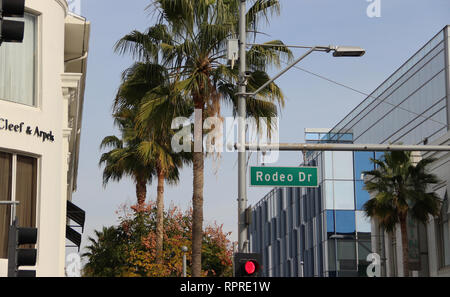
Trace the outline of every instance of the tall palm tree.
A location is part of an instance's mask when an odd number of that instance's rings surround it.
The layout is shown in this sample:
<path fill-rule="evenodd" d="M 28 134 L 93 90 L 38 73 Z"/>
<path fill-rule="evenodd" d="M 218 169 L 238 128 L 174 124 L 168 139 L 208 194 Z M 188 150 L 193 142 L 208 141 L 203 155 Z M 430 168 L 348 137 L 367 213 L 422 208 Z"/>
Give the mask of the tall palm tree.
<path fill-rule="evenodd" d="M 392 232 L 400 223 L 402 242 L 403 264 L 404 276 L 409 276 L 409 256 L 407 226 L 408 215 L 413 219 L 420 223 L 427 223 L 430 215 L 435 216 L 439 215 L 440 199 L 434 192 L 429 192 L 429 186 L 439 182 L 437 177 L 427 171 L 427 166 L 436 160 L 429 158 L 423 159 L 415 165 L 411 162 L 411 152 L 397 151 L 399 152 L 387 152 L 381 160 L 372 159 L 372 162 L 377 165 L 377 169 L 363 173 L 369 176 L 365 183 L 365 189 L 375 196 L 364 205 L 364 210 L 369 217 L 377 219 L 380 224 L 387 232 Z"/>
<path fill-rule="evenodd" d="M 156 244 L 158 261 L 162 261 L 164 229 L 163 215 L 164 213 L 164 188 L 166 180 L 169 184 L 176 184 L 179 180 L 179 168 L 190 162 L 190 154 L 175 154 L 171 149 L 171 141 L 173 132 L 165 122 L 171 122 L 173 117 L 178 116 L 184 116 L 191 113 L 189 106 L 173 106 L 166 104 L 163 111 L 158 112 L 158 121 L 159 125 L 135 125 L 134 130 L 135 136 L 141 140 L 137 145 L 137 153 L 143 164 L 151 164 L 157 181 L 157 217 L 156 222 L 157 240 Z M 166 69 L 160 65 L 149 63 L 138 62 L 126 70 L 122 77 L 122 82 L 119 88 L 114 104 L 114 109 L 117 113 L 121 114 L 130 109 L 138 111 L 143 99 L 147 93 L 157 87 L 164 92 L 170 95 L 170 87 L 163 88 L 167 83 L 168 79 Z"/>
<path fill-rule="evenodd" d="M 179 180 L 179 170 L 185 163 L 189 163 L 189 155 L 183 154 L 176 154 L 171 149 L 171 131 L 163 132 L 157 129 L 150 132 L 149 141 L 142 142 L 139 147 L 139 152 L 144 161 L 155 164 L 157 183 L 157 204 L 156 233 L 157 237 L 156 242 L 157 258 L 160 263 L 162 261 L 163 251 L 164 223 L 164 188 L 166 180 L 170 184 L 176 184 Z"/>
<path fill-rule="evenodd" d="M 135 113 L 131 110 L 123 110 L 114 115 L 116 124 L 122 134 L 120 138 L 114 135 L 105 137 L 101 142 L 100 149 L 110 148 L 111 150 L 102 154 L 99 162 L 99 166 L 104 166 L 103 175 L 103 183 L 105 187 L 110 180 L 119 181 L 125 176 L 133 177 L 136 187 L 137 204 L 142 206 L 145 202 L 147 193 L 147 185 L 151 180 L 155 172 L 153 164 L 143 162 L 138 149 L 140 144 L 144 140 L 137 136 L 135 129 Z"/>
<path fill-rule="evenodd" d="M 162 64 L 169 70 L 173 90 L 179 91 L 172 96 L 159 96 L 160 88 L 147 94 L 141 107 L 139 121 L 154 123 L 160 113 L 156 111 L 167 102 L 175 102 L 175 99 L 190 101 L 195 108 L 202 111 L 202 118 L 219 115 L 222 103 L 230 103 L 235 114 L 237 109 L 237 83 L 240 79 L 238 69 L 226 65 L 225 55 L 227 39 L 236 36 L 238 31 L 239 1 L 219 0 L 153 0 L 151 7 L 158 16 L 157 24 L 151 27 L 145 32 L 134 31 L 122 38 L 116 45 L 116 50 L 121 53 L 130 53 L 139 60 Z M 201 260 L 203 216 L 204 152 L 193 152 L 193 201 L 192 266 L 193 276 L 201 276 Z M 249 91 L 254 91 L 269 79 L 266 70 L 273 65 L 280 66 L 281 58 L 292 59 L 292 53 L 278 40 L 270 42 L 274 47 L 255 46 L 248 50 L 248 67 L 251 74 L 247 86 Z M 263 116 L 269 118 L 277 115 L 277 108 L 272 102 L 284 105 L 284 96 L 276 84 L 272 83 L 259 94 L 266 100 L 247 99 L 247 115 L 258 119 Z M 272 13 L 279 12 L 280 4 L 278 0 L 251 0 L 252 4 L 247 14 L 247 26 L 249 34 L 257 35 L 260 19 L 268 20 Z"/>

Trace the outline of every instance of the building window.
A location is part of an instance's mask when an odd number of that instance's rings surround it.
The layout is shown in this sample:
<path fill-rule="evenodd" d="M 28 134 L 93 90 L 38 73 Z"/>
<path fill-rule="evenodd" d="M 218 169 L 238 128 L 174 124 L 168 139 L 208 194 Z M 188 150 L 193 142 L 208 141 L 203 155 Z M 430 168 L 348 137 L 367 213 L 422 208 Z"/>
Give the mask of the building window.
<path fill-rule="evenodd" d="M 0 152 L 0 200 L 5 201 L 18 201 L 21 203 L 17 206 L 16 215 L 20 227 L 36 227 L 36 203 L 37 181 L 37 160 L 34 158 Z M 11 221 L 11 208 L 8 206 L 0 206 L 0 258 L 6 258 L 7 254 L 8 232 Z"/>
<path fill-rule="evenodd" d="M 337 234 L 354 234 L 356 230 L 355 221 L 355 213 L 354 211 L 350 211 L 336 210 L 335 215 L 336 219 L 335 225 L 335 229 Z"/>
<path fill-rule="evenodd" d="M 445 267 L 450 266 L 450 234 L 449 211 L 450 211 L 447 192 L 445 198 L 442 204 L 441 214 L 438 223 L 438 235 L 439 241 L 438 239 L 440 254 L 440 266 L 441 268 Z"/>
<path fill-rule="evenodd" d="M 363 181 L 355 181 L 355 185 L 356 207 L 357 210 L 363 210 L 364 206 L 366 203 L 366 202 L 370 200 L 370 196 L 369 192 L 364 189 L 365 185 Z"/>
<path fill-rule="evenodd" d="M 375 157 L 374 153 L 372 152 L 355 152 L 354 155 L 354 172 L 355 174 L 354 179 L 357 180 L 362 180 L 364 179 L 363 172 L 366 171 L 370 171 L 374 170 L 374 165 L 371 160 Z"/>
<path fill-rule="evenodd" d="M 334 210 L 328 210 L 326 211 L 327 229 L 327 233 L 329 236 L 335 233 L 335 225 Z"/>
<path fill-rule="evenodd" d="M 24 19 L 25 25 L 23 43 L 3 43 L 0 49 L 0 99 L 14 102 L 31 106 L 36 106 L 35 94 L 36 52 L 36 16 L 29 14 L 25 14 Z"/>

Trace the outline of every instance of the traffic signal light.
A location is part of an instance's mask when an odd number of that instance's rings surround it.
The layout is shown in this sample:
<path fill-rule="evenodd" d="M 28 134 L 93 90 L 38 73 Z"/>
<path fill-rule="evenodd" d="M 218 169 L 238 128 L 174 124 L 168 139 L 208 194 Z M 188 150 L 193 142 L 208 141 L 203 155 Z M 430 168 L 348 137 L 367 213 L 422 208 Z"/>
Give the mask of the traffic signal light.
<path fill-rule="evenodd" d="M 24 22 L 20 21 L 10 20 L 5 20 L 4 17 L 16 17 L 23 18 L 24 14 L 25 4 L 25 0 L 1 0 L 0 3 L 0 46 L 2 42 L 22 42 L 24 35 Z"/>
<path fill-rule="evenodd" d="M 234 256 L 234 273 L 235 277 L 260 277 L 262 268 L 262 258 L 260 254 L 254 253 L 236 253 Z"/>
<path fill-rule="evenodd" d="M 35 270 L 19 270 L 20 266 L 35 266 L 37 258 L 37 250 L 34 248 L 19 248 L 19 246 L 24 245 L 33 245 L 37 243 L 37 228 L 23 228 L 19 227 L 16 219 L 11 226 L 9 231 L 8 252 L 8 277 L 35 277 L 36 273 Z"/>

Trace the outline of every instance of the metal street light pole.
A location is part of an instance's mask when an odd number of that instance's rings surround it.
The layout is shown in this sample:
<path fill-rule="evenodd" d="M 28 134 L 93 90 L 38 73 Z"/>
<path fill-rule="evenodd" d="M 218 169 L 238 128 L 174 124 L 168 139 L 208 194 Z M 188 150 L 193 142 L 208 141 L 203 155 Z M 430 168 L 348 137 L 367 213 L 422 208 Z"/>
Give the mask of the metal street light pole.
<path fill-rule="evenodd" d="M 11 223 L 12 223 L 16 216 L 16 207 L 21 203 L 18 201 L 0 201 L 0 206 L 4 205 L 9 206 L 11 206 Z"/>
<path fill-rule="evenodd" d="M 281 76 L 314 51 L 329 52 L 333 51 L 333 56 L 338 57 L 359 57 L 365 55 L 365 50 L 359 47 L 337 46 L 294 46 L 301 48 L 310 48 L 305 54 L 292 63 L 285 69 L 267 82 L 253 93 L 246 93 L 247 78 L 246 73 L 247 68 L 246 61 L 246 49 L 247 45 L 246 34 L 246 28 L 247 22 L 246 17 L 247 9 L 246 0 L 240 0 L 239 33 L 239 57 L 240 61 L 239 72 L 239 79 L 238 101 L 238 192 L 238 252 L 249 252 L 248 239 L 248 227 L 245 221 L 245 212 L 247 208 L 247 195 L 246 164 L 247 160 L 246 147 L 246 97 L 255 96 L 268 85 Z M 263 46 L 280 46 L 271 44 Z"/>
<path fill-rule="evenodd" d="M 247 207 L 247 192 L 246 169 L 246 151 L 245 147 L 246 139 L 246 129 L 245 125 L 246 119 L 246 96 L 244 95 L 246 92 L 246 46 L 246 0 L 240 0 L 239 36 L 239 57 L 240 61 L 239 74 L 239 93 L 240 93 L 238 101 L 238 142 L 243 146 L 239 149 L 238 156 L 238 252 L 248 252 L 248 243 L 247 245 L 248 232 L 245 220 L 245 211 Z"/>

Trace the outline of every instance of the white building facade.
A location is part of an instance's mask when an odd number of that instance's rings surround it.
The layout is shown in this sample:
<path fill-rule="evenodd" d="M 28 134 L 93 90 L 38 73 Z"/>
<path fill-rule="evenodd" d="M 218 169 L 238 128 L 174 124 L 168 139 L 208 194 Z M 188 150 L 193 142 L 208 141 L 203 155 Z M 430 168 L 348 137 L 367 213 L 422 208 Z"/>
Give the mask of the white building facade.
<path fill-rule="evenodd" d="M 36 276 L 65 276 L 65 256 L 67 231 L 69 222 L 67 208 L 76 184 L 80 137 L 90 26 L 84 18 L 69 12 L 67 0 L 26 0 L 26 9 L 24 42 L 17 44 L 3 43 L 0 47 L 0 200 L 20 201 L 16 212 L 20 227 L 38 227 L 37 257 Z M 7 276 L 7 248 L 8 228 L 12 218 L 10 207 L 0 206 L 0 276 Z"/>

